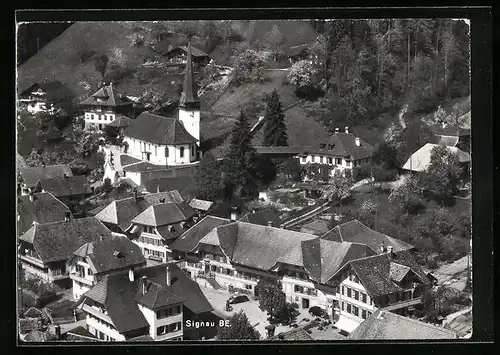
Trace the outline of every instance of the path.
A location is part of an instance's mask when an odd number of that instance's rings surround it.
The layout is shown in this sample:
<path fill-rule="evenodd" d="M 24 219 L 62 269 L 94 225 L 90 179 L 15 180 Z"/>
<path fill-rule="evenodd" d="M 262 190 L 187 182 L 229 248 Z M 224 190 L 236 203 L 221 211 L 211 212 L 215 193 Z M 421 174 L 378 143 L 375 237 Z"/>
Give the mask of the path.
<path fill-rule="evenodd" d="M 284 223 L 283 222 L 283 227 L 289 228 L 294 226 L 300 223 L 304 222 L 313 218 L 327 210 L 331 207 L 331 201 L 327 201 L 322 204 L 314 209 L 304 214 L 294 218 Z"/>

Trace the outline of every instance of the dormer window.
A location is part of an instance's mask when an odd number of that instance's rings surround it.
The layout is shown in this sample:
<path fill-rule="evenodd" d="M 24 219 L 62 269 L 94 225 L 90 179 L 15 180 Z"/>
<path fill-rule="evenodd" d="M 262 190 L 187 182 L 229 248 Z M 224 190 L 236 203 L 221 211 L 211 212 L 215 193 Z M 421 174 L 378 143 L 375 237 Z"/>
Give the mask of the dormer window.
<path fill-rule="evenodd" d="M 113 252 L 113 256 L 116 258 L 118 258 L 118 259 L 123 257 L 123 256 L 122 252 L 116 250 Z"/>
<path fill-rule="evenodd" d="M 174 230 L 172 225 L 168 225 L 167 228 L 167 229 L 169 232 L 173 232 Z"/>
<path fill-rule="evenodd" d="M 182 221 L 184 222 L 180 222 L 180 226 L 183 230 L 186 226 L 186 222 Z"/>
<path fill-rule="evenodd" d="M 328 147 L 329 150 L 333 150 L 334 149 L 334 145 L 333 144 L 329 144 Z"/>
<path fill-rule="evenodd" d="M 325 143 L 321 143 L 320 145 L 320 149 L 325 149 L 326 145 Z"/>

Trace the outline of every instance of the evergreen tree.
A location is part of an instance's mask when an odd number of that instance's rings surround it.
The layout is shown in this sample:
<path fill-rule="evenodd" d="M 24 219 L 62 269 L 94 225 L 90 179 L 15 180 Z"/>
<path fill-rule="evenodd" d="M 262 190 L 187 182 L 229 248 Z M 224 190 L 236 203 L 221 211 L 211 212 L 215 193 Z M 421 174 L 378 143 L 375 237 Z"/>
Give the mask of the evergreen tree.
<path fill-rule="evenodd" d="M 199 168 L 197 172 L 197 177 L 196 179 L 200 198 L 207 200 L 213 201 L 221 195 L 220 178 L 220 172 L 217 165 L 217 162 L 213 155 L 207 152 L 201 159 Z"/>
<path fill-rule="evenodd" d="M 255 193 L 256 185 L 255 177 L 256 171 L 255 167 L 256 157 L 256 152 L 251 143 L 251 137 L 250 127 L 246 116 L 241 110 L 239 117 L 232 131 L 228 155 L 226 158 L 224 172 L 224 180 L 225 190 L 230 191 L 241 197 L 251 196 Z"/>
<path fill-rule="evenodd" d="M 265 116 L 265 121 L 263 145 L 266 146 L 287 146 L 288 144 L 287 130 L 286 125 L 284 119 L 284 115 L 282 105 L 280 101 L 278 93 L 276 89 L 274 89 L 271 94 L 270 98 L 269 98 Z"/>

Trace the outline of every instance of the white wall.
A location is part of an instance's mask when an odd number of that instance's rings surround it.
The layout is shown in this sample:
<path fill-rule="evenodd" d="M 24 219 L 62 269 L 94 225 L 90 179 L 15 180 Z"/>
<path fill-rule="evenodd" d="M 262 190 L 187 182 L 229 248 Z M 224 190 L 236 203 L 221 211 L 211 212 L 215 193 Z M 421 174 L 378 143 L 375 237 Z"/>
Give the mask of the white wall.
<path fill-rule="evenodd" d="M 197 139 L 197 144 L 199 147 L 200 141 L 200 110 L 186 110 L 182 108 L 179 108 L 179 119 L 183 124 L 186 129 L 193 137 Z"/>
<path fill-rule="evenodd" d="M 160 319 L 157 319 L 156 313 L 157 312 L 138 304 L 139 309 L 143 314 L 150 325 L 150 336 L 156 341 L 161 341 L 179 337 L 183 336 L 183 310 L 182 303 L 181 303 L 167 307 L 167 308 L 171 308 L 176 306 L 180 306 L 181 312 L 180 314 Z M 158 327 L 170 324 L 176 323 L 180 321 L 180 326 L 179 330 L 175 332 L 171 332 L 163 335 L 157 336 L 157 329 Z"/>
<path fill-rule="evenodd" d="M 97 321 L 94 317 L 90 317 L 88 314 L 86 318 L 86 323 L 89 330 L 92 334 L 96 335 L 95 329 L 96 330 L 98 330 L 112 338 L 116 340 L 117 341 L 126 341 L 125 337 L 116 330 L 102 323 Z"/>
<path fill-rule="evenodd" d="M 98 127 L 99 124 L 106 125 L 110 123 L 115 120 L 116 116 L 114 112 L 104 110 L 100 111 L 96 110 L 87 110 L 89 111 L 85 111 L 84 117 L 85 125 L 85 129 L 89 129 L 91 125 Z"/>
<path fill-rule="evenodd" d="M 142 160 L 147 159 L 142 153 L 143 151 L 147 151 L 151 152 L 149 161 L 153 164 L 162 165 L 168 165 L 170 166 L 175 165 L 188 164 L 196 160 L 195 154 L 192 156 L 191 149 L 191 145 L 189 144 L 175 145 L 177 146 L 169 145 L 170 146 L 162 145 L 157 145 L 129 137 L 124 137 L 124 142 L 128 142 L 128 147 L 127 154 Z M 181 148 L 184 148 L 184 156 L 181 158 Z M 168 148 L 168 157 L 165 156 L 165 149 Z M 146 149 L 144 149 L 144 144 L 146 145 Z"/>

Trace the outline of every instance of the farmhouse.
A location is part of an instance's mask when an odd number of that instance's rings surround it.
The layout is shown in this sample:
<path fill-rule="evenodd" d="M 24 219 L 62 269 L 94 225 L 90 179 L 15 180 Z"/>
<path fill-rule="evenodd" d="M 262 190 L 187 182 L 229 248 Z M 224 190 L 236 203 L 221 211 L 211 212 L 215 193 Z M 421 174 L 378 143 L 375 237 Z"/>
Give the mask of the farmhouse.
<path fill-rule="evenodd" d="M 401 169 L 412 172 L 419 173 L 425 172 L 428 168 L 430 164 L 432 152 L 433 149 L 440 146 L 437 144 L 427 143 L 414 153 L 410 156 Z M 470 154 L 454 146 L 448 146 L 447 144 L 446 149 L 456 156 L 464 169 L 464 176 L 468 176 L 468 170 L 470 165 L 471 159 Z"/>
<path fill-rule="evenodd" d="M 39 180 L 34 190 L 36 192 L 50 192 L 64 203 L 69 204 L 81 201 L 85 197 L 89 196 L 92 192 L 90 187 L 87 183 L 86 177 L 82 175 L 78 176 L 69 176 L 65 175 L 62 177 L 44 178 Z"/>
<path fill-rule="evenodd" d="M 27 112 L 34 114 L 44 112 L 54 114 L 60 109 L 71 112 L 72 105 L 75 95 L 66 85 L 58 81 L 45 81 L 40 83 L 35 83 L 21 92 L 19 101 L 22 105 L 26 105 Z"/>
<path fill-rule="evenodd" d="M 447 146 L 456 147 L 466 152 L 470 153 L 471 133 L 470 129 L 463 128 L 456 124 L 448 124 L 444 123 L 434 125 L 430 127 L 432 133 L 438 137 L 438 141 L 437 144 Z"/>
<path fill-rule="evenodd" d="M 67 165 L 52 165 L 46 166 L 45 164 L 40 167 L 31 167 L 19 168 L 19 172 L 21 183 L 21 193 L 25 195 L 33 192 L 38 183 L 42 179 L 55 178 L 59 178 L 72 177 L 73 175 L 71 168 Z"/>
<path fill-rule="evenodd" d="M 194 64 L 196 68 L 200 68 L 210 63 L 212 59 L 208 54 L 199 49 L 188 44 L 188 46 L 179 46 L 163 52 L 161 55 L 167 59 L 169 64 L 178 66 L 180 70 L 186 66 L 186 64 L 189 60 L 189 52 L 191 52 L 191 57 Z"/>

